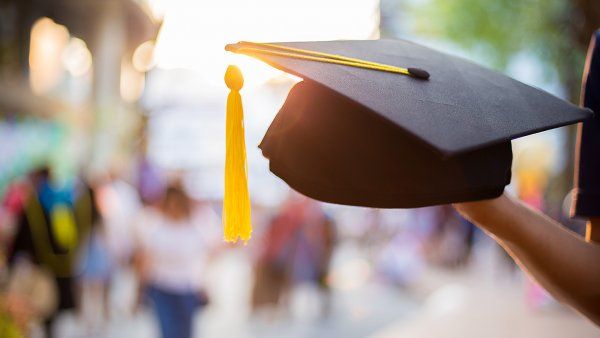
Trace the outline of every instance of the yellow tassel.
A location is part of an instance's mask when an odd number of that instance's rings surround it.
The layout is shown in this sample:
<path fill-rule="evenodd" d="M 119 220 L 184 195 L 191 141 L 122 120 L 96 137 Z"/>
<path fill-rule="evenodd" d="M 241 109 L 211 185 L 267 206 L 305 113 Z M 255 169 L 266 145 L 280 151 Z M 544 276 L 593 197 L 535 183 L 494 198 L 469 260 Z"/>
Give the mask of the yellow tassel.
<path fill-rule="evenodd" d="M 228 66 L 225 76 L 225 82 L 230 91 L 227 102 L 226 127 L 226 150 L 225 173 L 225 185 L 223 207 L 224 240 L 228 242 L 237 242 L 238 238 L 245 242 L 249 240 L 252 232 L 251 219 L 251 209 L 248 189 L 246 152 L 242 102 L 240 92 L 244 81 L 240 70 L 235 66 Z"/>

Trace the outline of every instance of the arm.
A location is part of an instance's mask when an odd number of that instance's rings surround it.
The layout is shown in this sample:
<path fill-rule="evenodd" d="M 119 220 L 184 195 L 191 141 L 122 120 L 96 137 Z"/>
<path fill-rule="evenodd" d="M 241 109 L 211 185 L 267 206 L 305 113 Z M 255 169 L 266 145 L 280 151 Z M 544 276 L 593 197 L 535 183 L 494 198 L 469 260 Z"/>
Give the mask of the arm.
<path fill-rule="evenodd" d="M 596 323 L 600 325 L 600 244 L 587 241 L 566 229 L 546 216 L 528 207 L 518 200 L 504 194 L 497 199 L 456 204 L 455 208 L 464 216 L 493 236 L 511 255 L 517 263 L 558 299 L 571 305 Z M 595 231 L 587 233 L 599 238 L 600 219 L 592 219 L 589 228 L 595 226 Z"/>

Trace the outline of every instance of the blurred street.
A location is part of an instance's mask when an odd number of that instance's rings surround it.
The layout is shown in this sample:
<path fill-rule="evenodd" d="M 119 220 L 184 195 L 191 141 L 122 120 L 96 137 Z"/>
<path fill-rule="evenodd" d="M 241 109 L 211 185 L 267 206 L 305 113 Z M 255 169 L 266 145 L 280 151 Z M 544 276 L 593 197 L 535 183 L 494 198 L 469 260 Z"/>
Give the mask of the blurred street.
<path fill-rule="evenodd" d="M 428 279 L 439 286 L 429 296 L 422 307 L 418 308 L 407 318 L 400 319 L 373 334 L 371 338 L 381 338 L 404 337 L 410 338 L 433 337 L 447 337 L 451 338 L 470 337 L 500 338 L 505 337 L 525 338 L 530 337 L 547 337 L 551 338 L 572 337 L 592 338 L 600 336 L 600 329 L 591 322 L 570 309 L 555 303 L 543 309 L 533 310 L 527 306 L 522 297 L 525 291 L 522 280 L 486 281 L 473 271 L 468 274 L 449 274 L 432 270 Z M 444 281 L 446 285 L 440 286 Z"/>
<path fill-rule="evenodd" d="M 316 304 L 319 300 L 315 289 L 309 287 L 297 289 L 290 313 L 277 316 L 251 316 L 245 302 L 249 290 L 240 289 L 239 281 L 251 278 L 243 250 L 233 252 L 222 258 L 211 268 L 215 278 L 213 282 L 222 288 L 214 303 L 196 317 L 195 324 L 202 328 L 194 337 L 238 337 L 242 338 L 263 337 L 354 337 L 388 338 L 397 337 L 416 338 L 437 336 L 450 338 L 475 337 L 490 338 L 513 337 L 518 338 L 539 337 L 558 338 L 569 337 L 588 338 L 598 337 L 600 329 L 573 311 L 553 301 L 536 310 L 528 305 L 523 296 L 526 292 L 525 275 L 516 271 L 500 271 L 496 269 L 503 264 L 496 257 L 496 247 L 479 249 L 480 258 L 465 270 L 453 271 L 437 268 L 427 268 L 413 288 L 401 290 L 368 279 L 347 289 L 336 289 L 333 295 L 333 306 L 330 315 L 314 317 Z M 116 313 L 102 330 L 91 335 L 82 328 L 73 313 L 65 313 L 57 324 L 57 336 L 68 338 L 85 337 L 158 337 L 158 332 L 151 313 L 146 309 L 134 315 Z M 361 276 L 364 261 L 357 249 L 350 246 L 340 248 L 334 270 Z M 116 277 L 116 289 L 125 294 L 132 277 L 125 274 Z M 116 295 L 112 305 L 117 309 L 123 302 L 122 295 Z"/>

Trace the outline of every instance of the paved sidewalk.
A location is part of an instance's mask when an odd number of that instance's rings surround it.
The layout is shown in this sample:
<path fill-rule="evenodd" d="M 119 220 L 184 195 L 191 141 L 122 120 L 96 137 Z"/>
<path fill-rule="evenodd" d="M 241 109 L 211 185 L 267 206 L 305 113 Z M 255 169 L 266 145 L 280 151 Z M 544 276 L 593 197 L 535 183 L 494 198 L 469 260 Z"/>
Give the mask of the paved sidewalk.
<path fill-rule="evenodd" d="M 534 337 L 553 338 L 593 338 L 600 337 L 600 329 L 585 318 L 566 307 L 554 302 L 542 308 L 534 309 L 525 302 L 525 278 L 482 278 L 480 273 L 452 273 L 433 270 L 428 270 L 423 277 L 422 288 L 429 288 L 423 305 L 408 318 L 403 318 L 373 334 L 370 338 L 419 338 L 423 337 L 466 338 L 472 337 L 481 338 L 530 338 Z"/>
<path fill-rule="evenodd" d="M 249 308 L 251 265 L 245 254 L 233 252 L 220 258 L 207 274 L 211 277 L 214 289 L 211 306 L 197 318 L 198 329 L 194 337 L 218 338 L 222 337 L 255 338 L 305 337 L 316 338 L 397 338 L 506 338 L 585 338 L 600 337 L 600 330 L 589 321 L 573 311 L 557 303 L 535 309 L 526 303 L 526 283 L 522 273 L 517 270 L 506 270 L 506 261 L 498 258 L 498 251 L 490 246 L 485 250 L 476 252 L 476 261 L 469 268 L 449 271 L 426 266 L 413 286 L 407 290 L 376 282 L 370 267 L 360 251 L 349 248 L 340 248 L 340 260 L 334 271 L 344 283 L 333 290 L 333 307 L 329 316 L 320 316 L 316 310 L 318 299 L 313 288 L 301 288 L 292 299 L 290 313 L 272 318 L 250 314 Z M 101 323 L 99 328 L 87 328 L 74 313 L 64 313 L 56 328 L 57 336 L 63 338 L 111 338 L 115 337 L 142 338 L 158 337 L 156 322 L 150 311 L 144 311 L 130 317 L 124 311 L 115 311 L 110 321 Z M 133 281 L 125 274 L 118 278 L 113 299 L 122 300 L 134 294 Z"/>

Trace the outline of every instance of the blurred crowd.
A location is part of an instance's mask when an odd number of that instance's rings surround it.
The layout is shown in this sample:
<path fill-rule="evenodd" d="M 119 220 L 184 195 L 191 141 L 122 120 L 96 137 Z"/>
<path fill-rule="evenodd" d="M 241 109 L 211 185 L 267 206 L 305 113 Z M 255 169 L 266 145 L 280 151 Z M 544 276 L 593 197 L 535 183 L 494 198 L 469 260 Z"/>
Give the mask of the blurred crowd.
<path fill-rule="evenodd" d="M 73 311 L 83 324 L 86 336 L 96 336 L 114 315 L 134 316 L 140 308 L 152 308 L 162 337 L 192 337 L 194 314 L 210 304 L 211 295 L 205 287 L 210 264 L 217 257 L 233 247 L 222 242 L 220 225 L 220 201 L 203 201 L 190 198 L 181 178 L 166 175 L 146 161 L 141 161 L 136 174 L 127 176 L 114 172 L 57 183 L 50 168 L 43 167 L 13 182 L 2 198 L 0 220 L 1 324 L 3 337 L 52 337 L 57 316 L 64 311 Z M 326 205 L 292 191 L 276 208 L 255 208 L 255 232 L 249 245 L 242 247 L 253 260 L 253 281 L 248 302 L 253 314 L 274 318 L 289 316 L 291 294 L 295 287 L 310 285 L 317 291 L 318 316 L 326 317 L 331 310 L 331 294 L 335 279 L 331 272 L 332 261 L 339 243 L 353 242 L 366 252 L 376 280 L 398 288 L 409 288 L 417 279 L 422 266 L 426 262 L 449 268 L 459 268 L 467 264 L 478 231 L 474 226 L 458 216 L 452 207 L 446 206 L 408 210 L 383 210 L 339 207 Z M 135 275 L 135 290 L 116 305 L 110 302 L 113 283 L 120 272 Z"/>

